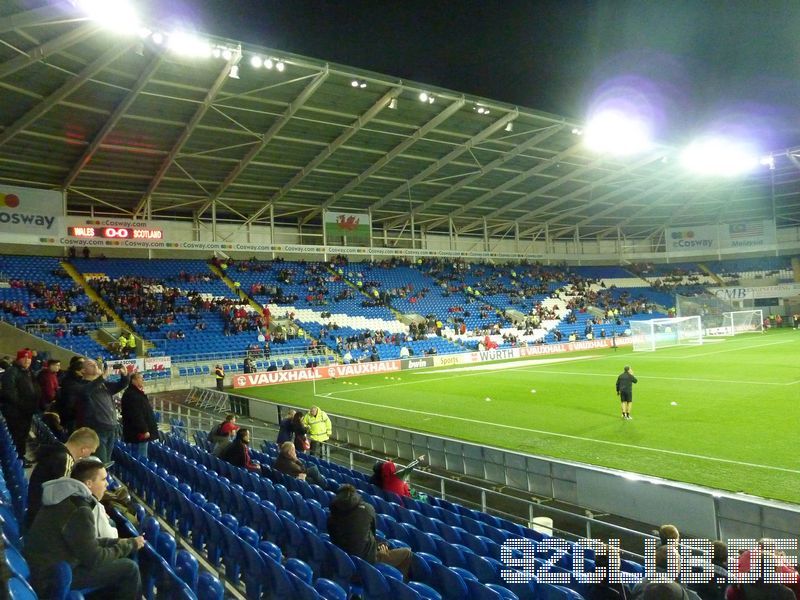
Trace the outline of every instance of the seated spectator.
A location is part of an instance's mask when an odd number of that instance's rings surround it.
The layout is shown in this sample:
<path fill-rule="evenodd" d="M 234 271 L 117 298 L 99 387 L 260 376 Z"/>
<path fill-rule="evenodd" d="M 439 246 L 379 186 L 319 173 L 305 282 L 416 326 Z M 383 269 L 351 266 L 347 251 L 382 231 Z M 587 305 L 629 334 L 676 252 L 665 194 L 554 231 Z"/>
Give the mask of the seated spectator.
<path fill-rule="evenodd" d="M 721 541 L 714 541 L 712 551 L 712 560 L 714 579 L 708 583 L 698 584 L 689 584 L 689 588 L 696 592 L 703 600 L 725 600 L 727 584 L 728 574 L 727 567 L 728 563 L 727 552 L 727 545 Z"/>
<path fill-rule="evenodd" d="M 64 477 L 69 475 L 76 461 L 91 456 L 96 450 L 99 445 L 98 435 L 90 428 L 80 428 L 71 434 L 65 444 L 42 444 L 36 451 L 36 464 L 31 473 L 28 488 L 28 504 L 26 516 L 26 525 L 30 527 L 42 503 L 42 486 L 45 482 Z"/>
<path fill-rule="evenodd" d="M 281 444 L 279 454 L 273 463 L 273 468 L 278 471 L 295 478 L 300 479 L 319 486 L 324 489 L 326 486 L 326 482 L 314 465 L 306 466 L 297 456 L 294 444 L 288 441 Z"/>
<path fill-rule="evenodd" d="M 401 496 L 410 497 L 411 493 L 408 481 L 413 470 L 420 461 L 424 460 L 424 454 L 404 468 L 398 471 L 394 462 L 390 460 L 383 462 L 380 468 L 381 472 L 380 479 L 380 486 L 383 490 L 397 494 Z"/>
<path fill-rule="evenodd" d="M 363 500 L 354 485 L 345 484 L 340 487 L 335 497 L 330 503 L 330 512 L 327 523 L 327 528 L 331 542 L 346 552 L 373 564 L 380 562 L 387 563 L 399 569 L 407 580 L 412 558 L 411 550 L 407 547 L 391 549 L 384 543 L 378 543 L 375 534 L 376 529 L 374 508 Z"/>
<path fill-rule="evenodd" d="M 738 558 L 738 573 L 750 573 L 753 561 L 761 562 L 761 568 L 757 571 L 762 575 L 756 582 L 729 586 L 726 592 L 726 600 L 790 600 L 798 594 L 800 586 L 798 582 L 796 566 L 770 539 L 765 538 L 760 540 L 756 549 L 743 551 Z M 775 573 L 782 573 L 794 576 L 794 581 L 785 585 L 777 583 L 765 583 L 763 577 L 768 568 Z"/>
<path fill-rule="evenodd" d="M 659 528 L 658 532 L 660 545 L 665 545 L 672 541 L 677 545 L 680 541 L 680 534 L 678 529 L 675 525 L 669 524 L 664 524 Z"/>
<path fill-rule="evenodd" d="M 119 538 L 118 530 L 106 511 L 105 507 L 102 502 L 107 486 L 107 480 L 101 480 L 97 479 L 86 484 L 89 487 L 92 494 L 98 501 L 93 506 L 92 511 L 98 538 L 116 539 Z M 79 473 L 87 466 L 83 463 L 94 463 L 97 465 L 101 465 L 106 469 L 111 467 L 114 463 L 103 464 L 97 456 L 91 456 L 78 460 L 71 472 Z"/>
<path fill-rule="evenodd" d="M 250 430 L 245 428 L 240 428 L 236 433 L 234 440 L 221 452 L 220 457 L 223 460 L 237 467 L 245 468 L 250 471 L 260 471 L 260 464 L 256 462 L 251 461 L 249 452 L 250 436 Z"/>
<path fill-rule="evenodd" d="M 212 453 L 216 456 L 220 456 L 220 454 L 229 444 L 233 436 L 239 428 L 236 424 L 236 415 L 229 412 L 223 422 L 216 426 L 209 434 L 209 440 L 215 444 Z"/>
<path fill-rule="evenodd" d="M 31 582 L 40 598 L 54 598 L 52 572 L 56 564 L 66 560 L 72 567 L 72 589 L 97 588 L 107 597 L 124 600 L 137 600 L 141 597 L 138 565 L 127 556 L 144 545 L 143 537 L 110 539 L 99 538 L 92 509 L 105 490 L 107 473 L 101 462 L 84 461 L 72 471 L 72 477 L 64 477 L 46 482 L 43 486 L 42 506 L 25 538 L 24 554 L 31 571 Z"/>
<path fill-rule="evenodd" d="M 276 442 L 279 446 L 285 442 L 289 441 L 293 441 L 294 435 L 292 424 L 293 419 L 296 412 L 294 409 L 290 409 L 282 420 L 280 420 L 279 427 L 279 431 Z"/>
<path fill-rule="evenodd" d="M 631 600 L 701 600 L 695 591 L 690 590 L 682 584 L 675 581 L 666 583 L 656 583 L 645 577 L 636 584 L 631 594 Z M 674 572 L 674 576 L 678 577 L 681 559 L 676 544 L 663 544 L 657 548 L 655 560 L 657 573 L 663 573 Z"/>

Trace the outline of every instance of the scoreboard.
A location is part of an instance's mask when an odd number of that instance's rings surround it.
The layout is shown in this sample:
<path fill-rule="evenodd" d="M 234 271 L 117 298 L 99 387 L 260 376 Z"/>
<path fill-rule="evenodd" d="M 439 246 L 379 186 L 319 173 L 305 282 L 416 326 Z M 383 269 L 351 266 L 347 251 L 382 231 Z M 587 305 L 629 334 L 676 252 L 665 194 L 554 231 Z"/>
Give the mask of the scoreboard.
<path fill-rule="evenodd" d="M 125 239 L 146 240 L 163 240 L 163 230 L 155 228 L 133 227 L 84 226 L 72 226 L 67 228 L 68 235 L 72 237 L 81 238 Z"/>

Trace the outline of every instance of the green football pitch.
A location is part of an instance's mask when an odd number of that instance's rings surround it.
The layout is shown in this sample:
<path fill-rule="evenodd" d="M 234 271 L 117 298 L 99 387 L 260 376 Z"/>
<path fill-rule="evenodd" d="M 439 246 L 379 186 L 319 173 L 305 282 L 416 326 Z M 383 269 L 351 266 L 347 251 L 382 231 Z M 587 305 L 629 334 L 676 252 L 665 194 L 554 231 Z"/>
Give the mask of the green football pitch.
<path fill-rule="evenodd" d="M 800 331 L 786 329 L 722 339 L 710 339 L 701 346 L 681 346 L 650 352 L 633 352 L 629 347 L 449 368 L 404 371 L 387 376 L 377 375 L 242 390 L 250 396 L 300 407 L 316 405 L 331 413 L 533 454 L 559 458 L 800 503 Z M 634 386 L 633 421 L 623 421 L 614 389 L 615 380 L 625 364 L 631 364 L 639 383 Z"/>

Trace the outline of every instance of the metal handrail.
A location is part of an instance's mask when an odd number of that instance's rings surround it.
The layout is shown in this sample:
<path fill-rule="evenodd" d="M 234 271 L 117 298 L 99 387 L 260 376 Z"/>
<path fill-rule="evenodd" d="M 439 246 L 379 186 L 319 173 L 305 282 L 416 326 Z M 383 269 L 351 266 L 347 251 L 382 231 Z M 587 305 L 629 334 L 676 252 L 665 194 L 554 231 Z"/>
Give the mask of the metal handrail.
<path fill-rule="evenodd" d="M 539 503 L 443 475 L 426 471 L 420 471 L 420 476 L 438 481 L 438 489 L 415 484 L 416 489 L 446 499 L 448 495 L 462 503 L 478 505 L 482 512 L 492 513 L 510 520 L 520 520 L 519 514 L 512 514 L 491 506 L 490 498 L 494 498 L 508 504 L 515 504 L 527 507 L 528 523 L 533 520 L 537 513 L 548 512 L 555 516 L 559 516 L 582 522 L 585 533 L 578 533 L 553 527 L 553 531 L 566 539 L 578 540 L 592 538 L 592 526 L 606 528 L 625 536 L 641 539 L 643 548 L 645 539 L 656 536 L 601 520 L 597 518 Z M 177 411 L 170 408 L 173 402 L 156 397 L 156 402 L 163 415 L 173 415 L 183 421 L 191 442 L 195 431 L 209 432 L 219 421 L 219 416 L 176 402 Z M 330 461 L 358 471 L 357 459 L 370 463 L 381 457 L 328 442 L 325 446 L 326 459 Z M 250 429 L 253 447 L 260 446 L 263 441 L 274 442 L 277 427 L 269 425 L 256 425 L 250 420 L 246 426 Z M 200 403 L 204 394 L 218 395 L 226 401 L 225 407 L 206 405 L 205 411 L 216 407 L 216 412 L 226 412 L 228 394 L 194 387 L 190 394 L 196 402 Z M 452 487 L 462 487 L 480 496 L 481 500 L 479 504 L 465 500 L 452 492 Z M 622 553 L 637 560 L 643 560 L 644 556 L 635 552 L 622 549 Z M 346 456 L 342 460 L 336 456 L 342 453 Z"/>

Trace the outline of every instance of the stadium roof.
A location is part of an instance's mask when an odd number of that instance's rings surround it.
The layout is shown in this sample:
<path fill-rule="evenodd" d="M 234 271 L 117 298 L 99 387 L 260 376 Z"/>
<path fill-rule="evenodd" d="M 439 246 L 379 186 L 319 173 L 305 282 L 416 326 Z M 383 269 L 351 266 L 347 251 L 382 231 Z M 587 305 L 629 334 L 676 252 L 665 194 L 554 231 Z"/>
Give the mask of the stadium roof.
<path fill-rule="evenodd" d="M 218 38 L 208 38 L 232 57 L 182 58 L 151 39 L 118 36 L 89 21 L 69 1 L 33 9 L 24 0 L 11 0 L 0 7 L 0 183 L 66 189 L 69 214 L 106 214 L 142 218 L 202 218 L 256 223 L 269 221 L 318 226 L 322 209 L 371 212 L 374 225 L 401 229 L 412 217 L 417 228 L 447 232 L 451 221 L 460 234 L 539 236 L 547 229 L 553 238 L 564 238 L 606 236 L 649 237 L 668 224 L 693 225 L 775 217 L 778 227 L 800 225 L 800 172 L 790 151 L 775 156 L 775 170 L 764 167 L 747 178 L 706 178 L 687 174 L 678 163 L 676 148 L 659 147 L 639 156 L 617 158 L 588 151 L 577 133 L 583 126 L 553 115 L 348 67 Z M 285 70 L 254 68 L 251 56 L 283 62 Z M 435 101 L 420 101 L 423 91 Z"/>

